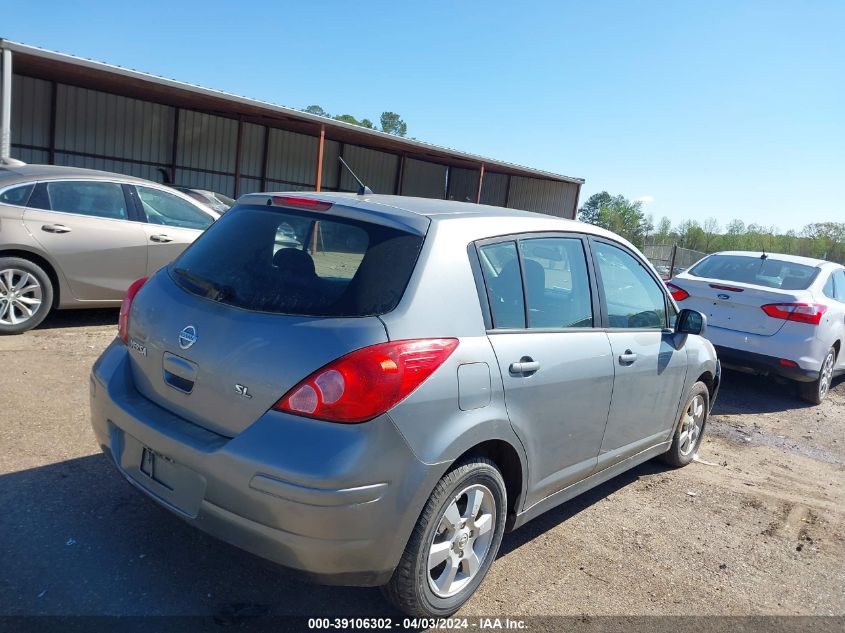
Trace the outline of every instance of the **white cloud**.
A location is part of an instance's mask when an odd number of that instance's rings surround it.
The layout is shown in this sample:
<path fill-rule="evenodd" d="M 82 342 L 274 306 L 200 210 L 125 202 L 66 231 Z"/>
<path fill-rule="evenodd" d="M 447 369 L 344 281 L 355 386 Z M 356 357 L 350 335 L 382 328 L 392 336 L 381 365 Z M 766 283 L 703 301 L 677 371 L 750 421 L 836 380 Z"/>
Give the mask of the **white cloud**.
<path fill-rule="evenodd" d="M 651 203 L 655 202 L 655 196 L 651 195 L 644 195 L 638 197 L 633 200 L 636 202 Z"/>

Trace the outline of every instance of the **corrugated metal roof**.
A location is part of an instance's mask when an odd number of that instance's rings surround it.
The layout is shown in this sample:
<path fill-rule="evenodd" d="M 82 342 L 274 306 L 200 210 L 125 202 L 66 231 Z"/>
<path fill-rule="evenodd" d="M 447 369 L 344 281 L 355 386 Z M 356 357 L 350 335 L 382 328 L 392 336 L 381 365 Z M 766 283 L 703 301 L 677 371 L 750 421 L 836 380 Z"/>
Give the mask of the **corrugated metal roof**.
<path fill-rule="evenodd" d="M 324 125 L 329 135 L 331 130 L 353 132 L 358 136 L 370 138 L 374 147 L 387 143 L 399 145 L 409 153 L 439 153 L 446 154 L 453 158 L 483 164 L 488 167 L 517 171 L 523 175 L 559 181 L 582 184 L 584 180 L 477 155 L 412 139 L 403 138 L 377 131 L 306 113 L 295 109 L 237 95 L 122 67 L 7 40 L 0 39 L 0 47 L 25 55 L 57 63 L 86 69 L 98 73 L 134 79 L 178 91 L 211 97 L 280 114 L 288 118 L 319 125 Z"/>

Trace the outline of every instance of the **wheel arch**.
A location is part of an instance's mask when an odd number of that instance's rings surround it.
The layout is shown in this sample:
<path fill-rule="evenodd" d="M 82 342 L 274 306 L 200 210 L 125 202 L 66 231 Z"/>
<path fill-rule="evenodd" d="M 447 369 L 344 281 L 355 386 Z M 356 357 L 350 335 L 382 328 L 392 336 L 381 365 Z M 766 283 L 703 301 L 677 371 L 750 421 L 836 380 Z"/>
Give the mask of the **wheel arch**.
<path fill-rule="evenodd" d="M 708 370 L 707 370 L 702 373 L 699 376 L 692 384 L 695 384 L 695 382 L 700 382 L 704 383 L 707 387 L 709 395 L 710 400 L 712 400 L 714 395 L 715 390 L 717 385 L 715 379 L 714 374 Z"/>
<path fill-rule="evenodd" d="M 465 450 L 449 467 L 450 470 L 454 465 L 474 456 L 487 458 L 497 466 L 505 482 L 507 497 L 507 506 L 508 518 L 506 526 L 510 529 L 516 514 L 519 510 L 524 493 L 527 478 L 522 456 L 510 442 L 502 439 L 491 439 L 479 443 Z"/>
<path fill-rule="evenodd" d="M 64 288 L 57 269 L 52 262 L 42 255 L 32 251 L 18 248 L 5 248 L 0 250 L 0 257 L 13 257 L 27 260 L 43 269 L 50 279 L 53 286 L 53 296 L 51 309 L 57 308 L 60 304 L 60 298 L 63 294 Z"/>

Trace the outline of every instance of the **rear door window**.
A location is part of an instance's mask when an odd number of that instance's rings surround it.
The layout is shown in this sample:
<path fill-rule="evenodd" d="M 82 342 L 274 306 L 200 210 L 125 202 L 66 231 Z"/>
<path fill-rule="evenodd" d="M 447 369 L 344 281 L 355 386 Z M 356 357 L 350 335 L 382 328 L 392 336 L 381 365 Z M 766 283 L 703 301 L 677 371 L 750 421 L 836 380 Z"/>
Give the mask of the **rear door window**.
<path fill-rule="evenodd" d="M 46 192 L 50 210 L 102 218 L 115 219 L 127 219 L 127 205 L 123 190 L 120 184 L 108 182 L 94 181 L 55 181 L 46 183 Z"/>
<path fill-rule="evenodd" d="M 547 238 L 526 239 L 519 242 L 522 259 L 525 290 L 528 307 L 528 328 L 554 328 L 593 327 L 591 295 L 585 255 L 581 239 L 575 238 L 551 237 Z"/>
<path fill-rule="evenodd" d="M 831 273 L 824 285 L 822 291 L 825 296 L 832 299 L 836 299 L 836 293 L 834 281 L 835 273 Z"/>
<path fill-rule="evenodd" d="M 488 295 L 494 328 L 502 329 L 525 328 L 525 309 L 522 280 L 516 242 L 510 241 L 480 246 L 479 251 L 482 270 Z"/>
<path fill-rule="evenodd" d="M 835 298 L 837 301 L 845 303 L 845 270 L 840 270 L 834 273 L 835 293 Z"/>
<path fill-rule="evenodd" d="M 242 206 L 233 208 L 212 226 L 170 266 L 169 271 L 175 282 L 190 292 L 243 309 L 294 315 L 359 317 L 384 314 L 395 308 L 404 293 L 423 243 L 423 237 L 385 226 L 346 218 L 277 207 Z"/>
<path fill-rule="evenodd" d="M 8 189 L 2 193 L 0 193 L 0 203 L 5 204 L 19 206 L 26 206 L 33 188 L 34 184 L 27 184 Z"/>

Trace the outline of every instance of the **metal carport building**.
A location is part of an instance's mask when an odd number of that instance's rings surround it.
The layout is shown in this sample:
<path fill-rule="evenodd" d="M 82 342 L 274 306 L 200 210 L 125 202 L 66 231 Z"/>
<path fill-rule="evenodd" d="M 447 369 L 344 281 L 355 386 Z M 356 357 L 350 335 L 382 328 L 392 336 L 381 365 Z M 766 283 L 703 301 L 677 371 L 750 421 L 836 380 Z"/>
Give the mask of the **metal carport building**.
<path fill-rule="evenodd" d="M 0 39 L 2 74 L 0 101 L 0 158 L 11 157 L 30 163 L 45 163 L 102 169 L 185 186 L 214 190 L 232 196 L 263 190 L 307 190 L 354 191 L 357 185 L 336 159 L 341 156 L 375 192 L 478 202 L 574 218 L 582 180 L 507 163 L 388 134 L 283 107 L 111 65 Z"/>

